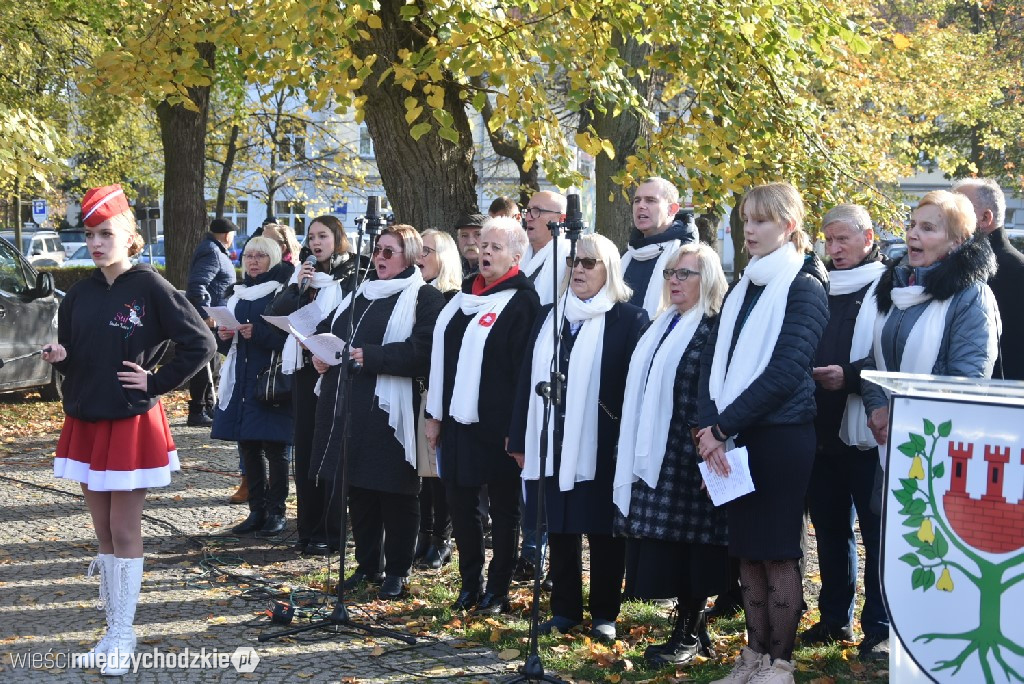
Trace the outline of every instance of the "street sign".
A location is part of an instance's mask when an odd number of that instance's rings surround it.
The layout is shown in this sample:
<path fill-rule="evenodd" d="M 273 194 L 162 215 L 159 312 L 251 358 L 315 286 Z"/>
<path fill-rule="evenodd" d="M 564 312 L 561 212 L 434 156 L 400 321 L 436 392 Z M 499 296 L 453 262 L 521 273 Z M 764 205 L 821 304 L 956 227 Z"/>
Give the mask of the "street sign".
<path fill-rule="evenodd" d="M 37 199 L 32 201 L 32 211 L 34 220 L 38 223 L 47 216 L 48 210 L 47 201 L 42 199 Z"/>

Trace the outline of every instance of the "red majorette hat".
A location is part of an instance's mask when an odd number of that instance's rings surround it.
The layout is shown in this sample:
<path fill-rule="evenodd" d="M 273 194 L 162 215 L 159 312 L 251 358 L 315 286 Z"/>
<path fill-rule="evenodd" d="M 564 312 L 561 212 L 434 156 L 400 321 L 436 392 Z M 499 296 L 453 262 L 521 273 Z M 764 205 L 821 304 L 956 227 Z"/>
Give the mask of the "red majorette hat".
<path fill-rule="evenodd" d="M 95 227 L 107 220 L 122 213 L 130 212 L 131 208 L 121 186 L 116 184 L 87 190 L 81 201 L 82 221 L 86 227 Z"/>

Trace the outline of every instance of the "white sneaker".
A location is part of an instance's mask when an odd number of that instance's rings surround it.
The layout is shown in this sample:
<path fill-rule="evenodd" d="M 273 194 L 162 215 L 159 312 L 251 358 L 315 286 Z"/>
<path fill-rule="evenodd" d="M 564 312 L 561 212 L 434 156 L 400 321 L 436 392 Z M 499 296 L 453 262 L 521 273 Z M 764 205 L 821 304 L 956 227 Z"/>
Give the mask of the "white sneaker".
<path fill-rule="evenodd" d="M 747 647 L 743 647 L 729 675 L 724 678 L 716 680 L 710 684 L 745 684 L 752 681 L 752 677 L 764 667 L 770 667 L 770 657 L 766 654 L 760 654 Z"/>
<path fill-rule="evenodd" d="M 766 656 L 764 665 L 748 680 L 748 684 L 795 684 L 794 674 L 795 668 L 794 663 L 780 658 L 770 664 L 770 658 Z"/>

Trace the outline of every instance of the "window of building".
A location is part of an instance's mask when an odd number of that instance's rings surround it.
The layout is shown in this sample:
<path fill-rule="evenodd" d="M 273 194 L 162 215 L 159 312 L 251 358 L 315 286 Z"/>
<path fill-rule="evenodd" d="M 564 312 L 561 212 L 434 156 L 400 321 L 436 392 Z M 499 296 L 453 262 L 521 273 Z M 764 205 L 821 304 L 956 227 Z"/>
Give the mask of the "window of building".
<path fill-rule="evenodd" d="M 303 202 L 292 201 L 275 201 L 275 213 L 278 223 L 288 225 L 295 231 L 296 235 L 304 235 L 306 223 L 306 210 Z"/>
<path fill-rule="evenodd" d="M 359 155 L 362 157 L 374 157 L 374 148 L 372 139 L 365 123 L 362 123 L 359 128 Z"/>
<path fill-rule="evenodd" d="M 238 227 L 238 232 L 243 235 L 248 235 L 248 200 L 227 201 L 224 208 L 223 218 L 230 220 Z M 206 200 L 208 218 L 212 220 L 215 216 L 216 200 Z"/>
<path fill-rule="evenodd" d="M 295 120 L 288 120 L 281 123 L 279 131 L 280 135 L 279 140 L 279 155 L 282 160 L 299 160 L 304 159 L 306 155 L 305 148 L 306 143 L 304 122 Z"/>

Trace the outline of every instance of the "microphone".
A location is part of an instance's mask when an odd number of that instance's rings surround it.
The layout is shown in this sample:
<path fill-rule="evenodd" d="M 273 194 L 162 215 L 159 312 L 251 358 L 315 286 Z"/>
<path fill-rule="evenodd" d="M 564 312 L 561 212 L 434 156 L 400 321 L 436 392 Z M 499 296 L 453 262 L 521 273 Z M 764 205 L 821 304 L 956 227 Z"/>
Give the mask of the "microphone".
<path fill-rule="evenodd" d="M 380 197 L 376 195 L 369 195 L 367 198 L 367 206 L 365 216 L 365 229 L 367 234 L 372 238 L 378 235 L 385 221 L 380 214 Z"/>
<path fill-rule="evenodd" d="M 567 195 L 566 221 L 570 223 L 582 221 L 582 213 L 579 194 L 574 193 Z"/>
<path fill-rule="evenodd" d="M 311 277 L 305 277 L 300 280 L 299 293 L 300 297 L 306 291 L 311 281 Z M 317 261 L 317 256 L 310 254 L 303 263 L 303 267 L 307 265 L 315 268 Z"/>
<path fill-rule="evenodd" d="M 372 219 L 377 217 L 379 213 L 379 196 L 371 195 L 367 197 L 366 219 Z"/>

